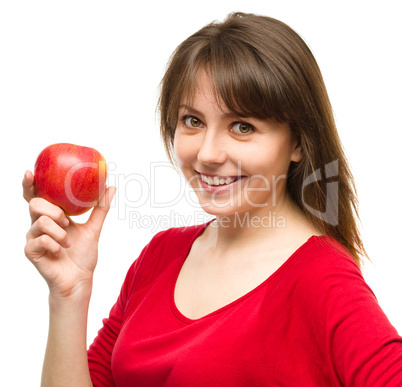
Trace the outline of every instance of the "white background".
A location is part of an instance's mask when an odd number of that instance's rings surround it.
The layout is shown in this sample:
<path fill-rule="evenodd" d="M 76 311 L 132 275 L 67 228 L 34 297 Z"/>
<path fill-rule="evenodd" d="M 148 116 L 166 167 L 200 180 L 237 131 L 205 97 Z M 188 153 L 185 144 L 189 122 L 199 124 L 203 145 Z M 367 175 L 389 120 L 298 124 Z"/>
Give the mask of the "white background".
<path fill-rule="evenodd" d="M 402 31 L 397 1 L 279 1 L 166 1 L 162 2 L 106 1 L 13 1 L 0 2 L 0 91 L 1 223 L 1 245 L 0 277 L 2 350 L 1 377 L 10 386 L 39 386 L 42 361 L 46 342 L 48 317 L 46 284 L 24 256 L 25 235 L 30 225 L 27 206 L 21 195 L 21 180 L 26 169 L 32 170 L 37 154 L 50 143 L 67 142 L 94 147 L 103 153 L 110 165 L 110 184 L 117 184 L 118 194 L 103 228 L 88 327 L 88 345 L 92 340 L 116 299 L 127 269 L 155 232 L 163 228 L 201 222 L 207 219 L 197 207 L 189 202 L 183 181 L 168 165 L 161 141 L 155 112 L 158 85 L 170 54 L 183 39 L 214 19 L 222 20 L 230 11 L 254 12 L 278 18 L 293 27 L 309 44 L 321 68 L 334 109 L 339 132 L 354 173 L 359 194 L 363 238 L 372 261 L 365 264 L 364 275 L 393 325 L 402 333 L 402 276 L 400 183 L 402 63 L 400 49 Z M 159 217 L 166 223 L 153 227 L 148 224 Z M 155 203 L 166 204 L 159 209 L 151 201 L 151 192 Z M 170 207 L 165 203 L 177 201 Z"/>

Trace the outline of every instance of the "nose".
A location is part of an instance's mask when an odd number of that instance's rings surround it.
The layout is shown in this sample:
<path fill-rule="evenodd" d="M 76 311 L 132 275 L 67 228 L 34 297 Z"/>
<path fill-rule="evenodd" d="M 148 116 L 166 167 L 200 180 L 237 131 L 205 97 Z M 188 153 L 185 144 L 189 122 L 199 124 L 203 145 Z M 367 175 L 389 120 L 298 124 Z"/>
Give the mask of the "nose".
<path fill-rule="evenodd" d="M 224 139 L 215 130 L 205 130 L 202 142 L 198 152 L 198 161 L 203 164 L 208 165 L 217 164 L 221 164 L 225 162 L 227 157 L 226 150 L 224 144 Z"/>

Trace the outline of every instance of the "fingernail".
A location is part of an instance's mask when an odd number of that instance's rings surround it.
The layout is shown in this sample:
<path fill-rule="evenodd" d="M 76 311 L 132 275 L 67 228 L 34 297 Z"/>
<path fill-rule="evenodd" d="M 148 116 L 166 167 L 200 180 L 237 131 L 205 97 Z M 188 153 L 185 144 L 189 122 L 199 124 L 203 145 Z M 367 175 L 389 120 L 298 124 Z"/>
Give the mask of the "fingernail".
<path fill-rule="evenodd" d="M 62 222 L 62 226 L 64 227 L 68 226 L 69 222 L 70 221 L 66 218 L 64 218 Z"/>
<path fill-rule="evenodd" d="M 64 245 L 65 248 L 67 248 L 71 247 L 71 243 L 67 240 Z"/>

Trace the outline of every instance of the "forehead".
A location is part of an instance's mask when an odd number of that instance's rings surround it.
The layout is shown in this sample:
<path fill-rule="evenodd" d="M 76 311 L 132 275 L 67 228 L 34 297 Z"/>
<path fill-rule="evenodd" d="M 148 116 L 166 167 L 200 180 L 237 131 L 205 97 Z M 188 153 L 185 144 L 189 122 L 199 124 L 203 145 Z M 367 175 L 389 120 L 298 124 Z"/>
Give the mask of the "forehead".
<path fill-rule="evenodd" d="M 203 107 L 210 107 L 215 109 L 219 109 L 222 114 L 227 117 L 232 116 L 240 116 L 229 109 L 224 102 L 215 85 L 213 77 L 203 69 L 200 70 L 195 78 L 188 87 L 188 91 L 183 92 L 179 108 L 186 108 L 187 110 L 191 110 L 195 113 L 200 112 L 197 110 Z"/>

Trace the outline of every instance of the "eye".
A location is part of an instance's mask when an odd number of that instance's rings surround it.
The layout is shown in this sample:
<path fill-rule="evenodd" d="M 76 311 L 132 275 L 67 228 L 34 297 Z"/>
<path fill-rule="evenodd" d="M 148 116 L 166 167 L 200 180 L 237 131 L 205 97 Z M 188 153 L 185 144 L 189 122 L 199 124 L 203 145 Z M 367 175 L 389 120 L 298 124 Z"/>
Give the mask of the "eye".
<path fill-rule="evenodd" d="M 201 126 L 202 122 L 197 118 L 193 116 L 184 116 L 182 119 L 182 120 L 186 126 L 192 128 L 190 127 L 196 128 Z"/>
<path fill-rule="evenodd" d="M 233 125 L 233 129 L 236 134 L 248 134 L 254 131 L 254 128 L 250 125 L 246 123 L 238 122 L 240 123 L 236 123 Z"/>

